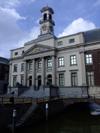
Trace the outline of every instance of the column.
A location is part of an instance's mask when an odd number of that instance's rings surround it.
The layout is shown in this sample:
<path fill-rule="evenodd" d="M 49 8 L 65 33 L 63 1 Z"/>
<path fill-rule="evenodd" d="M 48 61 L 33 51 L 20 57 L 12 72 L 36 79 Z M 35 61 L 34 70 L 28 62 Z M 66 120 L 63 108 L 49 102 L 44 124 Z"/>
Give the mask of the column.
<path fill-rule="evenodd" d="M 32 85 L 36 85 L 35 81 L 36 75 L 36 68 L 35 59 L 33 59 L 32 64 Z"/>
<path fill-rule="evenodd" d="M 82 78 L 82 85 L 86 85 L 86 75 L 85 62 L 84 51 L 82 51 L 80 52 L 81 60 L 81 66 Z"/>
<path fill-rule="evenodd" d="M 45 70 L 44 61 L 44 56 L 42 59 L 42 80 L 41 78 L 42 82 L 42 85 L 45 85 L 45 72 L 44 68 Z"/>
<path fill-rule="evenodd" d="M 55 85 L 56 83 L 56 61 L 55 56 L 52 56 L 52 84 Z"/>
<path fill-rule="evenodd" d="M 27 83 L 27 62 L 25 60 L 24 65 L 24 84 L 26 87 Z"/>

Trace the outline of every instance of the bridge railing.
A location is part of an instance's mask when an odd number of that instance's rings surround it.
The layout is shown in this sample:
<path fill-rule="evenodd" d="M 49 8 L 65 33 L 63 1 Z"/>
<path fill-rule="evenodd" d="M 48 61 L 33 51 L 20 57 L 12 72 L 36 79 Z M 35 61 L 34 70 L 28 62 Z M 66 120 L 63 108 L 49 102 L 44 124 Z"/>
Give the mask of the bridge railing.
<path fill-rule="evenodd" d="M 100 95 L 94 94 L 90 95 L 89 94 L 89 98 L 98 99 L 100 99 Z"/>
<path fill-rule="evenodd" d="M 90 95 L 92 96 L 77 94 L 78 95 L 74 94 L 70 94 L 66 95 L 63 95 L 59 97 L 45 97 L 39 98 L 25 97 L 14 97 L 13 105 L 14 104 L 18 104 L 33 103 L 41 103 L 55 100 L 64 99 L 85 99 L 83 98 L 87 99 L 86 98 L 96 99 L 100 99 L 100 95 Z M 10 97 L 0 97 L 0 104 L 4 105 L 7 104 L 12 104 Z"/>
<path fill-rule="evenodd" d="M 69 98 L 67 99 L 76 98 L 88 98 L 88 95 L 76 94 L 69 94 L 67 95 L 62 95 L 62 98 Z"/>
<path fill-rule="evenodd" d="M 25 97 L 13 97 L 13 102 L 10 97 L 0 97 L 0 105 L 6 105 L 10 104 L 8 105 L 13 104 L 19 104 L 32 103 L 37 103 L 36 98 L 27 97 L 29 98 Z"/>

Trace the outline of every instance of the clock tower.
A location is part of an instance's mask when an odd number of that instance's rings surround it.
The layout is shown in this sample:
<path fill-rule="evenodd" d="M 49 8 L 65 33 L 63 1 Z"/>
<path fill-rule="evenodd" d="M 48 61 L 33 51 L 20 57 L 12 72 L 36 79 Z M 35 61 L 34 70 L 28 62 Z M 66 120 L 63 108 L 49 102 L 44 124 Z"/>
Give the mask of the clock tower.
<path fill-rule="evenodd" d="M 55 23 L 52 19 L 52 14 L 54 14 L 54 13 L 53 9 L 47 6 L 45 7 L 40 10 L 42 14 L 42 18 L 39 22 L 41 26 L 40 29 L 40 35 L 49 34 L 50 34 L 54 35 L 54 27 Z"/>

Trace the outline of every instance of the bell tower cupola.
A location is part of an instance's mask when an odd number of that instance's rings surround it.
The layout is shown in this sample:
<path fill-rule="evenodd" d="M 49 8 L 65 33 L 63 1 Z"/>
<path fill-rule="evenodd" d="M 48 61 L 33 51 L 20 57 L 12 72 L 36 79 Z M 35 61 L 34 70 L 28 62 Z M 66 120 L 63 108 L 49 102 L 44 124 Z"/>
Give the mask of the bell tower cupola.
<path fill-rule="evenodd" d="M 47 6 L 45 7 L 40 10 L 42 14 L 42 18 L 39 22 L 41 26 L 40 29 L 40 35 L 49 34 L 55 35 L 54 34 L 54 27 L 55 23 L 52 19 L 52 16 L 54 13 L 53 9 Z"/>

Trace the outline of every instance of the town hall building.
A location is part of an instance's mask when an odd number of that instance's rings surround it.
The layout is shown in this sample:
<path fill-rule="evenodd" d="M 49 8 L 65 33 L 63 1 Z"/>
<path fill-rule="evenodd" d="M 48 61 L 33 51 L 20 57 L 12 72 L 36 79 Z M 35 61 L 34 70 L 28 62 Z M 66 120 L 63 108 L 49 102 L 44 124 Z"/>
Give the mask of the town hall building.
<path fill-rule="evenodd" d="M 24 46 L 16 49 L 11 50 L 10 62 L 9 83 L 10 91 L 8 88 L 8 93 L 14 91 L 17 95 L 18 93 L 18 89 L 16 89 L 18 85 L 23 87 L 27 87 L 35 92 L 46 91 L 46 87 L 48 84 L 53 86 L 58 87 L 58 94 L 59 96 L 64 95 L 62 96 L 73 95 L 86 95 L 99 94 L 100 92 L 100 37 L 100 28 L 84 32 L 81 32 L 74 34 L 57 38 L 54 34 L 54 30 L 55 22 L 54 22 L 52 17 L 54 13 L 53 9 L 50 7 L 46 6 L 40 10 L 42 14 L 42 18 L 39 22 L 40 26 L 40 35 L 35 39 L 25 43 Z M 47 94 L 45 93 L 44 97 Z M 98 68 L 97 70 L 95 69 Z"/>

